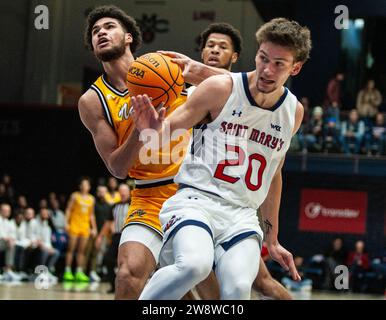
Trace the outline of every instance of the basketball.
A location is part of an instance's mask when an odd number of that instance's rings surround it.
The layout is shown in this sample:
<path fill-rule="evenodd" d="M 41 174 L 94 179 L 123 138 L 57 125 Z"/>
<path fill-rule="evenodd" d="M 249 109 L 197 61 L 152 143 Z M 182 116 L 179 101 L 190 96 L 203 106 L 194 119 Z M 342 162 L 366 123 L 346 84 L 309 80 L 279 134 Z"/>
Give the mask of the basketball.
<path fill-rule="evenodd" d="M 130 96 L 133 96 L 146 94 L 152 99 L 152 103 L 156 108 L 161 102 L 165 102 L 165 107 L 169 106 L 175 101 L 182 91 L 184 84 L 181 67 L 177 64 L 172 62 L 170 57 L 157 53 L 148 53 L 137 58 L 131 65 L 127 74 L 127 85 Z"/>

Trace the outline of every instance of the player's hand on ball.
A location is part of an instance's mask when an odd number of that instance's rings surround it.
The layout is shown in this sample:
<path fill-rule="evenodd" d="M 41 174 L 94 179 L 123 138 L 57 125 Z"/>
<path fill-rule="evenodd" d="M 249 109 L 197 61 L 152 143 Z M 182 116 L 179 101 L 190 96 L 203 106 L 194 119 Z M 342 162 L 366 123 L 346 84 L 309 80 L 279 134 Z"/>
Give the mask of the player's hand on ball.
<path fill-rule="evenodd" d="M 293 280 L 298 281 L 302 280 L 297 270 L 293 259 L 293 255 L 287 250 L 278 243 L 275 244 L 269 244 L 268 243 L 267 248 L 272 259 L 279 263 L 285 270 L 289 272 Z"/>
<path fill-rule="evenodd" d="M 139 95 L 135 97 L 131 97 L 131 101 L 133 109 L 132 117 L 138 131 L 140 132 L 146 129 L 153 129 L 159 131 L 165 118 L 166 110 L 161 103 L 156 110 L 152 103 L 150 99 L 147 95 Z"/>
<path fill-rule="evenodd" d="M 196 61 L 185 55 L 177 52 L 171 51 L 158 51 L 158 53 L 165 55 L 166 55 L 172 58 L 171 61 L 177 64 L 181 67 L 182 71 L 182 74 L 185 80 L 188 80 L 192 72 L 193 74 L 192 67 Z"/>

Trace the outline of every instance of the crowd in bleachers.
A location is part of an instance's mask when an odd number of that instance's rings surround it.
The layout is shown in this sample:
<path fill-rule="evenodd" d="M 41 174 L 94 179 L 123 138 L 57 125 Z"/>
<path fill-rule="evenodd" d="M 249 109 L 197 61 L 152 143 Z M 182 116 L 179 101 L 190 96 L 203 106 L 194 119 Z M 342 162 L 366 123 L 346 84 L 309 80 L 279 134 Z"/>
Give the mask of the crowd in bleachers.
<path fill-rule="evenodd" d="M 323 253 L 319 253 L 307 258 L 297 256 L 293 259 L 302 277 L 302 281 L 298 282 L 292 281 L 285 270 L 277 263 L 266 257 L 267 261 L 267 266 L 274 277 L 280 281 L 289 289 L 294 291 L 298 291 L 314 289 L 334 291 L 340 291 L 360 293 L 386 294 L 386 251 L 380 256 L 371 256 L 365 247 L 365 242 L 361 240 L 356 241 L 354 247 L 347 249 L 342 238 L 335 238 Z M 345 274 L 346 269 L 348 278 L 344 280 Z"/>
<path fill-rule="evenodd" d="M 341 83 L 344 78 L 344 73 L 338 73 L 328 84 L 323 104 L 317 106 L 311 107 L 308 97 L 301 98 L 300 101 L 304 107 L 304 116 L 302 124 L 298 132 L 291 142 L 291 151 L 333 153 L 356 154 L 373 155 L 377 156 L 386 154 L 385 142 L 386 140 L 386 130 L 385 115 L 381 112 L 380 107 L 382 103 L 382 95 L 376 87 L 373 79 L 369 79 L 364 88 L 359 91 L 356 98 L 356 106 L 343 106 L 341 98 L 342 92 Z"/>
<path fill-rule="evenodd" d="M 66 217 L 69 201 L 69 196 L 63 195 L 58 195 L 54 192 L 49 193 L 47 197 L 40 200 L 36 208 L 31 206 L 27 196 L 16 193 L 10 175 L 4 174 L 0 181 L 0 281 L 34 281 L 38 275 L 36 271 L 36 266 L 45 266 L 50 283 L 57 283 L 62 277 L 65 267 L 65 258 L 68 247 L 69 239 L 67 230 L 68 222 Z M 117 180 L 109 176 L 107 183 L 104 178 L 96 187 L 94 210 L 97 229 L 97 233 L 94 237 L 90 236 L 87 246 L 85 255 L 86 259 L 85 268 L 89 276 L 81 280 L 100 282 L 103 276 L 113 284 L 111 272 L 114 268 L 110 262 L 116 260 L 116 249 L 113 258 L 109 249 L 111 242 L 111 237 L 115 231 L 110 228 L 103 228 L 106 220 L 110 219 L 115 205 L 121 201 Z M 124 191 L 128 198 L 125 203 L 129 203 L 130 195 L 130 190 L 127 186 Z M 108 257 L 104 259 L 106 252 Z"/>

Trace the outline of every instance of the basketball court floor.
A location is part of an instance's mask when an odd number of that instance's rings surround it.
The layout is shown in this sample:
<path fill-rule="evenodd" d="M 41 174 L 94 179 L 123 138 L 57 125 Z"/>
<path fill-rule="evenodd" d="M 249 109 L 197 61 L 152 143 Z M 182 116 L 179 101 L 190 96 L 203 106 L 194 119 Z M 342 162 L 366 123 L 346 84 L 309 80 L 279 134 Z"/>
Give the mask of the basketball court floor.
<path fill-rule="evenodd" d="M 47 289 L 36 289 L 34 283 L 4 283 L 0 283 L 0 300 L 113 300 L 115 295 L 106 293 L 109 288 L 109 284 L 105 283 L 100 284 L 96 283 L 86 284 L 67 284 L 60 283 L 50 287 Z M 294 299 L 299 300 L 386 300 L 386 295 L 371 295 L 367 294 L 339 293 L 314 291 L 312 292 L 292 292 Z M 260 298 L 258 294 L 254 293 L 252 295 L 252 299 L 256 300 Z"/>

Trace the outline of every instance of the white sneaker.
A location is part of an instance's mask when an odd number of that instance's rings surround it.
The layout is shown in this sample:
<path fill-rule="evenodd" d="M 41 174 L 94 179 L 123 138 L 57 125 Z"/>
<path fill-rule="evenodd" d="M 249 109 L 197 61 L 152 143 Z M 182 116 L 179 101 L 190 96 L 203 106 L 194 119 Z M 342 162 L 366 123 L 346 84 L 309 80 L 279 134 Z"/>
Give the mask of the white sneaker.
<path fill-rule="evenodd" d="M 17 281 L 15 282 L 21 281 L 21 277 L 12 271 L 10 270 L 8 270 L 8 271 L 4 273 L 4 280 L 6 281 L 11 281 L 9 282 Z"/>
<path fill-rule="evenodd" d="M 52 284 L 53 285 L 58 283 L 58 277 L 54 276 L 52 273 L 48 273 L 48 277 L 50 284 Z"/>
<path fill-rule="evenodd" d="M 101 279 L 95 271 L 91 271 L 89 276 L 92 283 L 93 282 L 100 282 L 101 280 Z"/>

